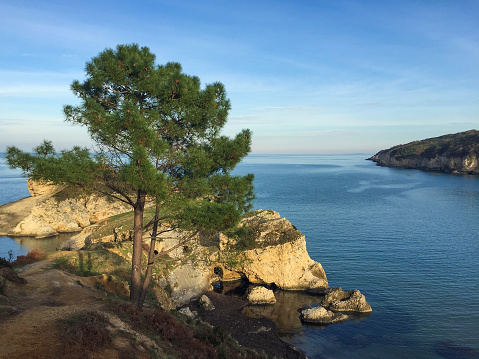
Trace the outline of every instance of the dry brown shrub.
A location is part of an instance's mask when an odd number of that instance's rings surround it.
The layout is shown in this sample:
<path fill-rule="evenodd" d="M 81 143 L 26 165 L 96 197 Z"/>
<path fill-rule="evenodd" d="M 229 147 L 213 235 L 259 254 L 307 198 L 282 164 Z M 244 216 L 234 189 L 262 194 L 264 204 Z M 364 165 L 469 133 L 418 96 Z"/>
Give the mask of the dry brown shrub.
<path fill-rule="evenodd" d="M 44 258 L 44 257 L 46 253 L 43 252 L 38 249 L 31 249 L 27 254 L 27 255 L 18 256 L 15 261 L 14 261 L 10 264 L 13 266 L 21 266 L 38 261 Z"/>
<path fill-rule="evenodd" d="M 129 305 L 118 305 L 115 309 L 116 313 L 125 315 L 131 323 L 133 327 L 138 330 L 146 330 L 151 334 L 156 335 L 163 341 L 171 344 L 172 353 L 182 353 L 179 357 L 187 359 L 217 359 L 217 352 L 214 346 L 211 342 L 199 340 L 192 329 L 169 313 L 161 310 L 153 310 L 145 309 L 140 311 Z"/>
<path fill-rule="evenodd" d="M 88 353 L 97 351 L 106 348 L 111 345 L 112 341 L 111 334 L 107 328 L 108 320 L 105 316 L 97 312 L 90 312 L 77 315 L 67 320 L 63 320 L 59 322 L 59 338 L 62 345 L 62 356 L 70 358 L 83 358 L 88 357 Z"/>

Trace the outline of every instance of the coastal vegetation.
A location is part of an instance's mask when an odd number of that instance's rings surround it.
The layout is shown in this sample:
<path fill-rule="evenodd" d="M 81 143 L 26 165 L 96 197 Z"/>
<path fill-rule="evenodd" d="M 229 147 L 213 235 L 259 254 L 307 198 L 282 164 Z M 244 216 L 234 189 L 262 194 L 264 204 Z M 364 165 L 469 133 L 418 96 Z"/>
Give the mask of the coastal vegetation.
<path fill-rule="evenodd" d="M 133 207 L 133 252 L 131 261 L 130 300 L 138 309 L 142 307 L 151 278 L 153 262 L 162 254 L 155 252 L 156 238 L 162 233 L 179 229 L 201 232 L 214 233 L 234 227 L 240 220 L 240 215 L 250 209 L 253 198 L 253 175 L 233 176 L 230 171 L 250 152 L 251 132 L 245 129 L 231 139 L 221 134 L 230 109 L 230 103 L 223 85 L 219 82 L 207 85 L 202 89 L 198 77 L 185 75 L 179 63 L 155 64 L 155 55 L 146 48 L 133 44 L 105 50 L 86 64 L 86 78 L 85 82 L 73 81 L 71 89 L 81 101 L 79 106 L 64 106 L 66 121 L 86 127 L 96 147 L 93 154 L 89 149 L 77 147 L 57 153 L 49 140 L 34 148 L 33 154 L 24 152 L 15 147 L 8 147 L 6 158 L 10 168 L 21 168 L 24 175 L 34 180 L 77 186 L 86 191 L 97 191 L 115 198 Z M 146 270 L 142 279 L 142 251 L 143 235 L 146 229 L 151 229 L 151 244 Z M 153 211 L 152 218 L 145 219 L 145 210 Z"/>
<path fill-rule="evenodd" d="M 390 151 L 391 156 L 394 156 L 398 158 L 404 157 L 415 156 L 426 158 L 433 158 L 437 156 L 456 156 L 460 157 L 471 154 L 479 156 L 479 131 L 474 130 L 464 132 L 445 135 L 413 142 L 403 145 L 395 146 L 385 151 Z"/>

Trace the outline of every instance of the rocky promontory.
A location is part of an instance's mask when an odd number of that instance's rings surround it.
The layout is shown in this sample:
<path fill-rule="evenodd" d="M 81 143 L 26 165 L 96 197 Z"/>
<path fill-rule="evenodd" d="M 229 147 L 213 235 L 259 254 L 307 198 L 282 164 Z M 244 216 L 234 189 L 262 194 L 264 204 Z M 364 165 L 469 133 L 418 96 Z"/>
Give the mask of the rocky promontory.
<path fill-rule="evenodd" d="M 376 162 L 379 166 L 403 168 L 463 174 L 479 175 L 479 131 L 475 130 L 474 130 L 417 141 L 402 145 L 398 145 L 388 149 L 380 151 L 377 154 L 367 159 Z"/>
<path fill-rule="evenodd" d="M 107 197 L 94 194 L 71 196 L 66 195 L 64 188 L 46 183 L 40 183 L 28 180 L 28 188 L 31 196 L 0 206 L 0 235 L 7 236 L 23 236 L 41 238 L 53 236 L 64 233 L 78 232 L 92 224 L 115 215 L 130 211 L 129 206 L 117 200 L 113 200 Z"/>

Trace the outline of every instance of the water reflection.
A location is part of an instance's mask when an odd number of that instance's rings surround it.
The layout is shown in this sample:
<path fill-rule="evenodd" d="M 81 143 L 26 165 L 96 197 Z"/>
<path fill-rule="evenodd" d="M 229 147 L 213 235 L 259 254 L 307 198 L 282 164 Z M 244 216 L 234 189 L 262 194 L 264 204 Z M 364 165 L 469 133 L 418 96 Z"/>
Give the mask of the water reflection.
<path fill-rule="evenodd" d="M 55 251 L 60 245 L 64 241 L 72 237 L 75 233 L 62 233 L 56 236 L 44 238 L 24 237 L 10 237 L 4 236 L 0 237 L 0 257 L 8 258 L 9 254 L 9 251 L 12 251 L 12 257 L 14 260 L 18 256 L 27 254 L 31 249 L 38 249 L 43 252 L 48 252 Z"/>
<path fill-rule="evenodd" d="M 274 292 L 277 302 L 271 305 L 249 305 L 244 308 L 242 313 L 248 317 L 257 318 L 265 317 L 272 320 L 276 325 L 278 332 L 281 336 L 290 336 L 301 335 L 308 326 L 303 324 L 300 319 L 300 308 L 307 306 L 315 306 L 320 304 L 323 296 L 300 291 L 285 291 L 277 289 Z M 218 283 L 217 289 L 227 295 L 232 295 L 241 297 L 245 296 L 249 284 L 246 280 L 238 282 L 228 282 Z M 368 314 L 350 314 L 351 321 L 360 321 L 370 315 Z M 321 330 L 322 326 L 310 326 Z"/>
<path fill-rule="evenodd" d="M 243 309 L 243 314 L 247 316 L 255 318 L 264 317 L 271 319 L 276 325 L 280 335 L 287 335 L 294 334 L 302 330 L 302 324 L 299 316 L 300 314 L 298 309 L 306 305 L 315 305 L 320 303 L 323 296 L 314 295 L 303 292 L 299 292 L 276 290 L 275 295 L 277 302 L 272 305 L 252 305 L 248 306 Z"/>

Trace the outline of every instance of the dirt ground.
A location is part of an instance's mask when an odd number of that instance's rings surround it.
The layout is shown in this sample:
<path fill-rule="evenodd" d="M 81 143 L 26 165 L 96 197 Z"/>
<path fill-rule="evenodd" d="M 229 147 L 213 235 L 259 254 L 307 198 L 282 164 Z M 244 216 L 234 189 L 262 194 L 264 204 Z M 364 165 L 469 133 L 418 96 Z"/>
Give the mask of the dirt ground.
<path fill-rule="evenodd" d="M 56 334 L 58 329 L 57 320 L 68 318 L 77 313 L 101 309 L 106 296 L 104 292 L 91 288 L 89 283 L 84 279 L 52 268 L 50 260 L 44 260 L 26 266 L 19 275 L 29 283 L 22 285 L 17 285 L 7 282 L 5 290 L 8 300 L 1 300 L 0 323 L 0 359 L 31 358 L 47 358 L 56 357 L 60 346 Z"/>
<path fill-rule="evenodd" d="M 49 358 L 64 358 L 64 345 L 58 338 L 58 320 L 71 318 L 73 314 L 105 310 L 108 303 L 106 291 L 95 289 L 96 278 L 79 277 L 53 268 L 51 258 L 25 266 L 19 275 L 27 280 L 27 284 L 19 285 L 7 281 L 3 291 L 5 295 L 0 295 L 0 359 Z M 205 321 L 215 326 L 222 326 L 243 346 L 266 352 L 270 356 L 281 358 L 306 358 L 280 339 L 275 329 L 274 323 L 265 318 L 255 319 L 243 316 L 240 311 L 246 303 L 239 299 L 210 291 L 208 295 L 216 307 L 214 311 L 206 312 L 192 304 L 191 309 L 196 310 Z M 119 351 L 106 350 L 100 353 L 93 353 L 90 358 L 119 358 Z M 131 330 L 126 323 L 120 322 L 117 327 L 123 332 Z M 143 350 L 130 357 L 146 358 L 150 356 Z M 144 338 L 144 348 L 150 346 L 148 339 Z M 141 348 L 141 341 L 135 345 Z M 141 339 L 138 333 L 133 334 Z"/>
<path fill-rule="evenodd" d="M 241 314 L 242 309 L 249 303 L 233 296 L 212 292 L 206 294 L 215 305 L 215 310 L 207 311 L 200 308 L 193 303 L 189 306 L 191 310 L 197 311 L 203 320 L 214 326 L 222 326 L 228 329 L 231 335 L 237 340 L 240 345 L 262 351 L 279 358 L 292 359 L 307 357 L 282 340 L 277 333 L 275 325 L 272 321 L 266 318 L 250 318 Z"/>

